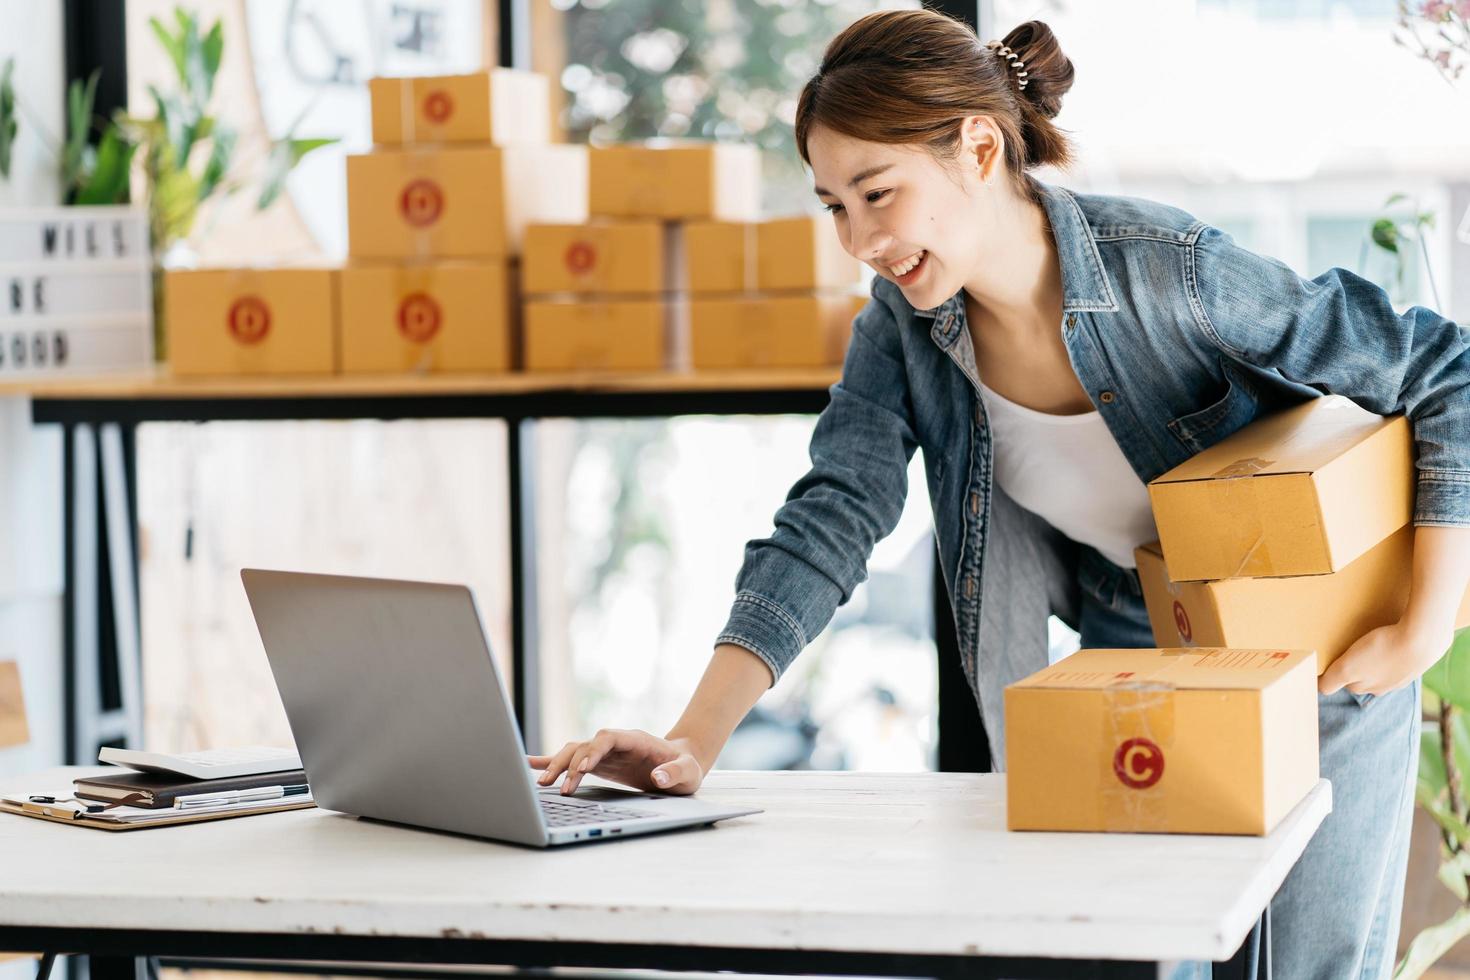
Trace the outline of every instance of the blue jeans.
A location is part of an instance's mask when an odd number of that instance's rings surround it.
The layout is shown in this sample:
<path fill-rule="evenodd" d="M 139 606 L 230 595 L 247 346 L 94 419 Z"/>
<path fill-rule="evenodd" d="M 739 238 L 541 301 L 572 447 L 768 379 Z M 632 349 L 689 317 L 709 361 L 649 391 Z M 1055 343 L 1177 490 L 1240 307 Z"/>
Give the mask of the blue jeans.
<path fill-rule="evenodd" d="M 1333 808 L 1271 902 L 1271 965 L 1274 980 L 1380 980 L 1390 975 L 1395 961 L 1407 862 L 1420 729 L 1420 681 L 1384 696 L 1354 695 L 1345 690 L 1319 698 L 1320 774 L 1333 784 Z M 1089 548 L 1083 548 L 1079 571 L 1081 598 L 1079 629 L 1083 648 L 1153 647 L 1154 643 L 1136 572 L 1114 566 Z M 1195 980 L 1209 977 L 1208 964 L 1185 963 L 1172 980 Z"/>

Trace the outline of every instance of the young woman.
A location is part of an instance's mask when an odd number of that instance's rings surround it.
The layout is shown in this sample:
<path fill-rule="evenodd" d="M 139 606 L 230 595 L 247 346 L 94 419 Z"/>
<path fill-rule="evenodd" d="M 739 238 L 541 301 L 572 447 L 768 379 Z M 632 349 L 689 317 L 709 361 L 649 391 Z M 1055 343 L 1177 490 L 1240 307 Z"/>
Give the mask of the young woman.
<path fill-rule="evenodd" d="M 1156 535 L 1144 484 L 1259 416 L 1325 392 L 1342 394 L 1377 414 L 1407 413 L 1415 429 L 1418 474 L 1411 600 L 1402 621 L 1365 635 L 1320 678 L 1321 772 L 1334 783 L 1334 808 L 1272 904 L 1273 967 L 1286 980 L 1385 977 L 1393 961 L 1405 870 L 1418 734 L 1419 676 L 1447 649 L 1470 566 L 1470 349 L 1456 324 L 1420 306 L 1398 316 L 1381 288 L 1338 268 L 1307 281 L 1179 209 L 1138 199 L 1079 194 L 1035 180 L 1029 168 L 1070 163 L 1067 139 L 1052 123 L 1074 72 L 1047 26 L 1033 21 L 986 45 L 960 23 L 926 10 L 868 15 L 835 38 L 798 102 L 796 141 L 845 248 L 874 269 L 873 300 L 856 319 L 841 378 L 811 437 L 812 468 L 777 512 L 772 536 L 748 544 L 731 615 L 687 710 L 666 737 L 610 729 L 529 762 L 571 793 L 587 771 L 645 790 L 694 793 L 739 721 L 864 578 L 870 550 L 899 520 L 911 454 L 922 447 L 944 575 L 955 613 L 959 648 L 998 762 L 1003 760 L 1002 688 L 1047 664 L 1047 618 L 1053 612 L 1080 630 L 1082 647 L 1146 647 L 1154 645 L 1131 551 Z"/>

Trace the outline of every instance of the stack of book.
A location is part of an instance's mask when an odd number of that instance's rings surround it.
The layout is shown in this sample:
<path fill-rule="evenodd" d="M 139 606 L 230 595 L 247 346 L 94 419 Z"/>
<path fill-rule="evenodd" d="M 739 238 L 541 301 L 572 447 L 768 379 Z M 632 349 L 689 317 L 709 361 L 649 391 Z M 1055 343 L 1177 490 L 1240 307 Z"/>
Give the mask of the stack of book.
<path fill-rule="evenodd" d="M 0 810 L 115 830 L 187 822 L 314 806 L 305 771 L 295 750 L 252 748 L 169 755 L 105 748 L 98 759 L 125 767 L 75 780 L 71 795 L 50 792 L 0 797 Z"/>

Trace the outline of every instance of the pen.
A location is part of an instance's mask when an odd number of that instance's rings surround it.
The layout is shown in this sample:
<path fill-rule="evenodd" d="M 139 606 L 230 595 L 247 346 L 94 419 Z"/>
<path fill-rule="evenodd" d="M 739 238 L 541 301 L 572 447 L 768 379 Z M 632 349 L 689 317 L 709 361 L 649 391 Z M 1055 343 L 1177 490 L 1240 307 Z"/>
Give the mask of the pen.
<path fill-rule="evenodd" d="M 189 809 L 238 803 L 261 801 L 305 794 L 309 789 L 308 783 L 288 786 L 274 785 L 248 790 L 224 791 L 180 796 L 175 799 L 175 808 Z"/>

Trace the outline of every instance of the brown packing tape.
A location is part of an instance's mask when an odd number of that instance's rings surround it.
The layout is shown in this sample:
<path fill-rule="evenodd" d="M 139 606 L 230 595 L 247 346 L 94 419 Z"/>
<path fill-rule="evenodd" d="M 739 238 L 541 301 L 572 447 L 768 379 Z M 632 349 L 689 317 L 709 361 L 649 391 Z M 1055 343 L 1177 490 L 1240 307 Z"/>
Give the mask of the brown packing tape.
<path fill-rule="evenodd" d="M 1266 459 L 1259 457 L 1250 457 L 1237 460 L 1211 474 L 1211 479 L 1233 479 L 1251 477 L 1274 464 L 1273 460 Z"/>
<path fill-rule="evenodd" d="M 1225 509 L 1228 519 L 1243 531 L 1241 538 L 1248 538 L 1251 542 L 1241 553 L 1233 572 L 1226 578 L 1270 576 L 1275 570 L 1266 538 L 1258 491 L 1259 485 L 1252 476 L 1242 475 L 1222 478 L 1222 495 L 1227 505 Z M 1250 462 L 1242 460 L 1232 464 L 1232 468 L 1250 466 Z"/>
<path fill-rule="evenodd" d="M 1108 832 L 1135 832 L 1166 831 L 1169 826 L 1169 794 L 1168 761 L 1173 754 L 1175 727 L 1175 686 L 1157 681 L 1134 682 L 1120 675 L 1117 683 L 1104 689 L 1104 706 L 1098 756 L 1101 826 Z"/>
<path fill-rule="evenodd" d="M 752 292 L 757 289 L 758 273 L 758 237 L 759 225 L 757 220 L 750 220 L 742 223 L 742 235 L 743 239 L 741 289 L 746 292 Z"/>

